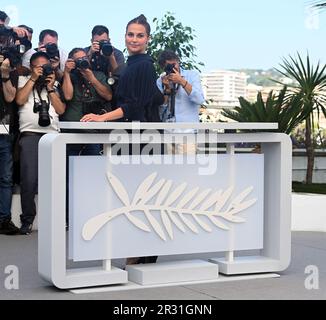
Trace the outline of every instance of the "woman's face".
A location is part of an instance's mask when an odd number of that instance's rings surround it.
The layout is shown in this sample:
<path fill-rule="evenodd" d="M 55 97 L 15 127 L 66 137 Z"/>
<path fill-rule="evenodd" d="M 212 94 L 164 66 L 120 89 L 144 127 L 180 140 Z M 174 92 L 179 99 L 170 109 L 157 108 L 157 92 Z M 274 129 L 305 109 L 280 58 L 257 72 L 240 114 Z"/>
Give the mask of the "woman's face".
<path fill-rule="evenodd" d="M 139 24 L 132 24 L 128 26 L 127 32 L 125 38 L 126 46 L 130 56 L 131 55 L 142 54 L 146 52 L 147 46 L 149 40 L 149 36 L 147 34 L 146 29 L 143 25 Z"/>

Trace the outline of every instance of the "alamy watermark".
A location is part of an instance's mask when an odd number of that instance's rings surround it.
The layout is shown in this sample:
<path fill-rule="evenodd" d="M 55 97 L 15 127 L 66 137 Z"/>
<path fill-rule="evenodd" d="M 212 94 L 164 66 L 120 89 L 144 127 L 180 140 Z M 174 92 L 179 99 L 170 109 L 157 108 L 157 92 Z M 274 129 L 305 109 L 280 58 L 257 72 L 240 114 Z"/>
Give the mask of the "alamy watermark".
<path fill-rule="evenodd" d="M 306 13 L 305 25 L 306 29 L 311 30 L 319 30 L 320 26 L 320 17 L 319 10 L 315 8 L 311 7 L 307 7 L 305 14 Z"/>
<path fill-rule="evenodd" d="M 309 275 L 306 277 L 304 285 L 307 290 L 319 290 L 320 288 L 319 281 L 320 283 L 319 274 L 319 269 L 317 266 L 313 265 L 310 265 L 305 268 L 305 274 Z"/>
<path fill-rule="evenodd" d="M 19 290 L 19 269 L 17 266 L 13 265 L 9 265 L 4 268 L 4 280 L 3 285 L 6 290 Z"/>
<path fill-rule="evenodd" d="M 16 5 L 12 4 L 8 4 L 2 9 L 1 10 L 5 12 L 8 16 L 8 20 L 5 23 L 11 26 L 17 26 L 20 24 L 20 20 L 19 9 Z"/>
<path fill-rule="evenodd" d="M 168 131 L 163 133 L 159 130 L 141 130 L 135 126 L 132 130 L 132 134 L 125 130 L 113 130 L 108 136 L 108 140 L 112 146 L 109 151 L 112 157 L 110 159 L 113 164 L 117 165 L 122 164 L 126 165 L 130 164 L 139 165 L 137 164 L 148 165 L 198 165 L 198 174 L 206 176 L 216 174 L 218 167 L 218 161 L 216 151 L 211 148 L 205 148 L 204 146 L 211 143 L 217 144 L 217 134 L 208 132 L 189 133 L 181 132 L 177 133 Z M 166 153 L 162 154 L 162 148 L 171 148 L 171 146 L 177 150 L 184 150 L 184 151 L 173 153 Z M 198 149 L 201 145 L 204 149 L 204 153 L 198 154 Z"/>

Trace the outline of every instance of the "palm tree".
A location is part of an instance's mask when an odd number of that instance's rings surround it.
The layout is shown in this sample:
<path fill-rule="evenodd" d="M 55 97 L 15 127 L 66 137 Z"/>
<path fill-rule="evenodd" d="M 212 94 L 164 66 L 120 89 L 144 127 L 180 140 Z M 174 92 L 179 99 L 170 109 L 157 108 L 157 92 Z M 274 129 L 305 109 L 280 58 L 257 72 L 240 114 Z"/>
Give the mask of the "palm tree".
<path fill-rule="evenodd" d="M 239 98 L 240 106 L 232 110 L 226 109 L 223 110 L 222 115 L 237 122 L 274 122 L 279 124 L 278 128 L 274 131 L 289 134 L 309 116 L 310 110 L 307 106 L 303 107 L 302 97 L 300 94 L 296 95 L 289 95 L 286 86 L 284 87 L 277 96 L 272 90 L 268 96 L 266 101 L 264 101 L 261 92 L 258 93 L 256 102 L 252 103 L 241 97 Z"/>
<path fill-rule="evenodd" d="M 312 7 L 319 9 L 326 9 L 326 2 L 324 1 L 313 1 L 312 3 Z"/>
<path fill-rule="evenodd" d="M 295 95 L 300 95 L 302 100 L 302 106 L 309 111 L 309 115 L 306 120 L 306 137 L 305 142 L 308 161 L 307 170 L 306 183 L 311 185 L 313 177 L 314 161 L 315 157 L 314 148 L 314 136 L 313 136 L 315 120 L 314 114 L 316 111 L 319 117 L 322 112 L 326 118 L 326 73 L 325 75 L 326 65 L 321 67 L 319 62 L 315 68 L 311 63 L 307 53 L 306 64 L 298 53 L 297 58 L 289 57 L 289 59 L 283 59 L 283 64 L 280 65 L 283 70 L 278 70 L 284 77 L 289 77 L 296 82 L 292 87 L 293 93 Z"/>

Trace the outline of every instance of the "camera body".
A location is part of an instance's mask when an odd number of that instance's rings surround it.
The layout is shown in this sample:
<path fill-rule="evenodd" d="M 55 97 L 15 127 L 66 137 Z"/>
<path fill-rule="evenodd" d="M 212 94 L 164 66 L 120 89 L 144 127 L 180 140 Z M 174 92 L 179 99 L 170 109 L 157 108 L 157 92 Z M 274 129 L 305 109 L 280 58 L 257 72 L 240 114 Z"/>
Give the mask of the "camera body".
<path fill-rule="evenodd" d="M 90 69 L 91 67 L 90 63 L 89 62 L 87 57 L 82 58 L 78 59 L 75 61 L 76 67 L 77 69 L 81 69 L 83 70 Z"/>
<path fill-rule="evenodd" d="M 46 85 L 46 78 L 54 73 L 54 70 L 51 64 L 46 64 L 42 66 L 43 71 L 43 75 L 39 78 L 37 82 L 41 87 Z"/>
<path fill-rule="evenodd" d="M 164 70 L 164 72 L 165 72 L 167 76 L 173 73 L 175 73 L 174 69 L 175 69 L 176 64 L 167 64 Z"/>
<path fill-rule="evenodd" d="M 21 57 L 22 55 L 21 50 L 25 50 L 22 48 L 25 46 L 17 45 L 19 46 L 14 45 L 16 46 L 11 46 L 4 48 L 0 46 L 0 56 L 1 54 L 4 58 L 5 59 L 9 59 L 11 68 L 14 68 L 21 64 Z M 0 64 L 1 66 L 1 62 Z"/>
<path fill-rule="evenodd" d="M 108 57 L 112 55 L 113 52 L 113 48 L 110 42 L 106 40 L 101 40 L 100 42 L 99 40 L 100 52 L 103 56 L 104 56 Z"/>
<path fill-rule="evenodd" d="M 40 127 L 46 127 L 50 126 L 51 122 L 49 112 L 49 107 L 50 107 L 48 102 L 44 100 L 39 101 L 41 102 L 35 102 L 34 105 L 33 109 L 34 113 L 39 113 L 39 119 L 38 123 Z"/>
<path fill-rule="evenodd" d="M 52 74 L 53 74 L 54 70 L 51 64 L 46 64 L 42 66 L 43 72 L 43 77 L 47 78 L 49 76 Z"/>
<path fill-rule="evenodd" d="M 48 55 L 50 59 L 54 59 L 60 57 L 60 55 L 58 47 L 55 43 L 49 43 L 44 46 L 46 50 L 46 52 Z"/>
<path fill-rule="evenodd" d="M 5 26 L 0 26 L 0 55 L 4 56 L 5 59 L 9 59 L 11 68 L 14 68 L 21 64 L 21 60 L 22 56 L 29 48 L 26 48 L 25 42 L 27 44 L 28 39 L 26 38 L 19 38 L 17 34 L 10 28 L 6 28 Z M 17 45 L 16 44 L 17 39 L 18 40 L 19 40 L 21 44 Z"/>

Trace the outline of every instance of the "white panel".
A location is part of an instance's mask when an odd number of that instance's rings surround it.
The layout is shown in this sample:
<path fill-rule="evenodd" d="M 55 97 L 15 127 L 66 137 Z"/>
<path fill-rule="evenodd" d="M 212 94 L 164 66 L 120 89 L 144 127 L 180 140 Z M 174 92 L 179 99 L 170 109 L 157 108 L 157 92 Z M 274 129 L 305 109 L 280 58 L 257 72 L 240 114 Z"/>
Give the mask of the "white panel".
<path fill-rule="evenodd" d="M 175 158 L 168 156 L 153 156 L 156 164 L 146 165 L 109 163 L 108 157 L 71 157 L 70 176 L 72 182 L 70 204 L 74 218 L 69 229 L 73 231 L 73 249 L 70 255 L 76 261 L 103 260 L 141 256 L 183 254 L 226 251 L 263 249 L 264 165 L 264 155 L 250 154 L 247 155 L 219 155 L 216 163 L 216 155 L 208 156 L 198 156 L 197 163 L 195 157 L 184 166 L 184 158 L 179 156 Z M 210 168 L 210 175 L 201 174 L 203 168 Z M 131 157 L 123 157 L 124 163 L 131 162 Z M 166 165 L 168 159 L 174 165 Z M 206 165 L 209 158 L 211 166 Z M 113 157 L 114 163 L 118 160 Z"/>

